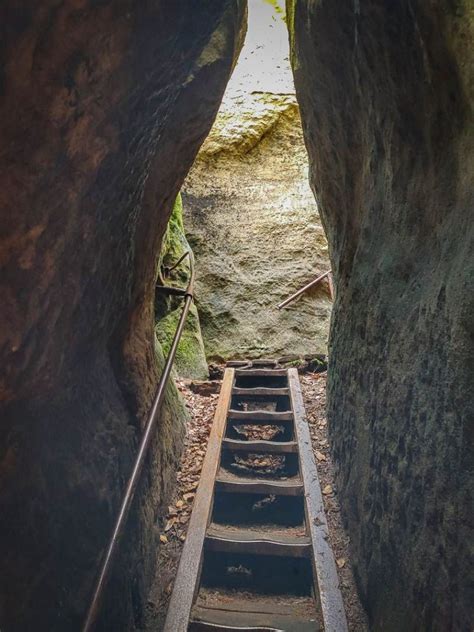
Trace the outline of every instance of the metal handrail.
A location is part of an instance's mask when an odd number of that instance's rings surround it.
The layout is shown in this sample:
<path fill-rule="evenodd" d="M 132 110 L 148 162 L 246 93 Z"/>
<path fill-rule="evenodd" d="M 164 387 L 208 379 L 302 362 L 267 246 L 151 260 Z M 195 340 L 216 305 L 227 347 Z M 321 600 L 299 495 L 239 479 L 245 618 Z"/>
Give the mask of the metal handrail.
<path fill-rule="evenodd" d="M 177 265 L 183 260 L 185 256 L 189 256 L 190 266 L 190 277 L 188 285 L 183 294 L 185 300 L 182 311 L 168 356 L 159 382 L 153 404 L 145 426 L 132 472 L 129 478 L 122 501 L 97 579 L 94 591 L 83 627 L 81 632 L 91 632 L 96 622 L 103 593 L 109 579 L 112 566 L 123 531 L 140 477 L 158 418 L 158 414 L 162 403 L 176 353 L 193 298 L 194 284 L 194 259 L 192 251 L 188 251 L 179 261 Z"/>
<path fill-rule="evenodd" d="M 296 292 L 280 303 L 276 306 L 279 310 L 283 308 L 302 294 L 306 291 L 312 287 L 316 285 L 325 278 L 328 277 L 329 288 L 331 297 L 332 300 L 334 296 L 332 274 L 332 270 L 329 270 L 324 273 L 316 278 L 312 281 L 304 286 Z"/>

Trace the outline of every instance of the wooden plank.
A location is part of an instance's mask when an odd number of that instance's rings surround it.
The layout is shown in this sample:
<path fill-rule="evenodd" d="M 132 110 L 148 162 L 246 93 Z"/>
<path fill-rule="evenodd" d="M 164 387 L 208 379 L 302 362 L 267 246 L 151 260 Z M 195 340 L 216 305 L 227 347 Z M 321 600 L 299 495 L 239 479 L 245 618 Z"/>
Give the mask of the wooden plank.
<path fill-rule="evenodd" d="M 253 387 L 248 388 L 238 387 L 234 387 L 232 394 L 237 395 L 244 397 L 267 397 L 288 396 L 289 392 L 288 388 Z"/>
<path fill-rule="evenodd" d="M 266 534 L 260 534 L 242 529 L 231 533 L 217 527 L 213 527 L 208 530 L 204 545 L 207 550 L 230 553 L 236 553 L 256 555 L 270 555 L 282 557 L 303 558 L 307 558 L 311 556 L 311 543 L 309 538 L 304 536 L 300 537 L 293 537 L 278 533 L 274 535 L 270 533 Z"/>
<path fill-rule="evenodd" d="M 256 359 L 252 360 L 252 366 L 255 367 L 276 367 L 277 363 L 278 362 L 274 359 L 270 359 L 260 358 L 261 359 Z"/>
<path fill-rule="evenodd" d="M 197 607 L 193 610 L 192 622 L 189 628 L 189 632 L 283 632 L 284 630 L 294 632 L 318 632 L 320 628 L 316 619 L 316 614 L 308 620 L 297 619 L 292 613 L 281 614 L 258 612 L 249 612 L 249 601 L 238 610 L 226 610 Z"/>
<path fill-rule="evenodd" d="M 293 413 L 290 411 L 283 411 L 279 412 L 273 411 L 256 410 L 252 411 L 243 411 L 230 409 L 228 413 L 228 419 L 234 421 L 240 421 L 248 423 L 252 421 L 264 421 L 270 423 L 278 423 L 284 421 L 293 421 Z"/>
<path fill-rule="evenodd" d="M 266 481 L 255 479 L 240 478 L 238 481 L 229 479 L 223 475 L 219 475 L 216 481 L 216 491 L 235 493 L 249 493 L 256 494 L 298 496 L 303 495 L 303 482 L 298 482 L 278 481 L 274 480 L 270 481 Z"/>
<path fill-rule="evenodd" d="M 251 361 L 245 360 L 230 360 L 226 362 L 226 367 L 231 368 L 251 367 Z"/>
<path fill-rule="evenodd" d="M 202 554 L 205 535 L 210 518 L 213 499 L 213 484 L 219 465 L 222 438 L 225 432 L 227 415 L 230 405 L 232 388 L 234 380 L 234 369 L 226 369 L 219 398 L 202 470 L 200 482 L 196 495 L 188 530 L 188 536 L 184 544 L 175 583 L 168 610 L 164 632 L 186 632 L 195 595 L 198 586 L 202 563 Z"/>
<path fill-rule="evenodd" d="M 236 369 L 236 377 L 286 377 L 287 373 L 287 369 L 259 369 L 251 368 L 249 369 Z"/>
<path fill-rule="evenodd" d="M 312 542 L 314 559 L 314 566 L 317 583 L 315 590 L 319 592 L 325 632 L 347 632 L 347 624 L 334 556 L 330 544 L 328 528 L 324 510 L 323 499 L 306 416 L 297 370 L 289 368 L 288 373 L 291 400 L 299 449 L 300 469 L 305 487 L 305 500 L 306 522 L 309 527 Z"/>
<path fill-rule="evenodd" d="M 293 595 L 280 595 L 283 599 L 276 597 L 276 595 L 267 595 L 259 593 L 253 593 L 252 599 L 248 599 L 248 592 L 244 597 L 239 593 L 232 595 L 229 591 L 224 589 L 223 599 L 219 599 L 219 589 L 213 591 L 211 599 L 205 597 L 203 602 L 199 595 L 192 615 L 196 610 L 234 612 L 243 612 L 251 615 L 266 614 L 271 615 L 290 616 L 292 619 L 306 621 L 312 618 L 313 610 L 316 616 L 316 603 L 312 597 L 302 600 L 297 597 L 293 602 Z"/>
<path fill-rule="evenodd" d="M 237 427 L 248 425 L 251 426 L 263 426 L 267 425 L 276 427 L 279 426 L 284 428 L 290 426 L 290 431 L 293 426 L 293 420 L 273 420 L 275 421 L 264 419 L 259 420 L 251 419 L 243 419 L 239 420 L 235 419 L 228 419 L 228 426 Z"/>
<path fill-rule="evenodd" d="M 293 441 L 285 442 L 254 440 L 244 441 L 224 438 L 222 448 L 233 451 L 254 452 L 258 454 L 263 453 L 281 454 L 292 453 L 298 453 L 298 448 L 297 443 Z"/>

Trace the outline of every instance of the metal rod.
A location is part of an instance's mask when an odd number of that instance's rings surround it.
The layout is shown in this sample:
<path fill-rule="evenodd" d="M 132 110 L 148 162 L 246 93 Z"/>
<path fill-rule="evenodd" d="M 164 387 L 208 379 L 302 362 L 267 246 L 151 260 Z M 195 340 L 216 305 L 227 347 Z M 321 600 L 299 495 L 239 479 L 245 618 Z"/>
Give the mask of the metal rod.
<path fill-rule="evenodd" d="M 306 291 L 317 284 L 321 281 L 326 277 L 331 274 L 331 269 L 318 277 L 306 285 L 289 297 L 279 304 L 277 306 L 278 309 L 282 309 L 287 305 Z"/>
<path fill-rule="evenodd" d="M 190 253 L 190 279 L 185 296 L 185 300 L 182 311 L 169 353 L 160 379 L 155 397 L 140 443 L 134 466 L 126 487 L 125 492 L 101 566 L 92 598 L 83 627 L 81 632 L 89 632 L 93 629 L 96 622 L 103 593 L 110 575 L 114 558 L 118 547 L 140 477 L 156 425 L 175 356 L 193 298 L 194 280 L 194 260 L 191 250 Z"/>
<path fill-rule="evenodd" d="M 190 253 L 190 251 L 186 251 L 175 264 L 170 268 L 166 268 L 166 274 L 168 277 L 170 273 L 178 267 L 181 263 Z"/>
<path fill-rule="evenodd" d="M 168 286 L 158 285 L 155 287 L 155 291 L 166 294 L 172 295 L 181 296 L 181 297 L 186 296 L 187 291 L 184 289 L 176 287 Z"/>

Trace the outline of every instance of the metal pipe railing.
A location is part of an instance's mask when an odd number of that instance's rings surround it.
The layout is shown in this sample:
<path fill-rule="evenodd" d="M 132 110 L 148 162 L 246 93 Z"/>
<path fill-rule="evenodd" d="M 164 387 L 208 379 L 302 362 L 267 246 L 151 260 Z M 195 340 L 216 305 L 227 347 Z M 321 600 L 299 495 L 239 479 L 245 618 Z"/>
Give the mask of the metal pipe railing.
<path fill-rule="evenodd" d="M 330 270 L 324 273 L 306 285 L 290 296 L 282 302 L 277 305 L 277 309 L 281 309 L 297 298 L 312 287 L 316 285 L 325 278 L 328 277 L 329 287 L 331 298 L 332 300 L 334 292 L 333 290 L 332 271 Z"/>
<path fill-rule="evenodd" d="M 101 566 L 95 586 L 92 598 L 83 627 L 81 632 L 91 632 L 95 625 L 104 591 L 111 572 L 112 566 L 135 493 L 141 474 L 158 418 L 166 387 L 171 373 L 173 363 L 188 313 L 192 303 L 194 287 L 194 256 L 190 250 L 179 261 L 177 265 L 188 255 L 190 262 L 190 279 L 187 287 L 183 294 L 185 300 L 182 311 L 168 356 L 159 382 L 153 404 L 145 426 L 132 472 L 127 483 L 125 492 Z"/>

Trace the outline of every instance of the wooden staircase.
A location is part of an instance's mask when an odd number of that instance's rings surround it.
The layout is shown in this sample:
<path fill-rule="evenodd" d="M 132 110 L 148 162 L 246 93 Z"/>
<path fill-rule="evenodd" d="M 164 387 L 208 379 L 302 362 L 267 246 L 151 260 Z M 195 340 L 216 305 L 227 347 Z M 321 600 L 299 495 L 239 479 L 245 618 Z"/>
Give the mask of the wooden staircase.
<path fill-rule="evenodd" d="M 226 369 L 198 489 L 165 624 L 165 632 L 205 631 L 302 632 L 345 632 L 347 627 L 334 558 L 330 545 L 321 492 L 296 369 L 282 369 L 259 361 Z"/>

